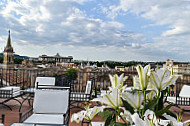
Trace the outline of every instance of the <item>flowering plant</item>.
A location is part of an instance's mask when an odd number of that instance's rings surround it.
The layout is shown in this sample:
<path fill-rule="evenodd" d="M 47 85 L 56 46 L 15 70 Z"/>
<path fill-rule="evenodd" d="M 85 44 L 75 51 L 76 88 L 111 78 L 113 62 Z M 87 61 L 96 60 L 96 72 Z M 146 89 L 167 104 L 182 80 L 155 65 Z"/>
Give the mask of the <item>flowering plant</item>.
<path fill-rule="evenodd" d="M 167 105 L 169 106 L 164 107 L 165 100 L 164 96 L 165 96 L 168 90 L 169 86 L 174 84 L 179 76 L 171 74 L 169 70 L 164 68 L 153 70 L 150 69 L 150 65 L 145 66 L 144 69 L 140 64 L 136 67 L 138 75 L 133 78 L 133 87 L 127 87 L 127 85 L 123 85 L 123 83 L 127 78 L 123 74 L 119 76 L 115 75 L 113 76 L 109 75 L 111 82 L 111 86 L 106 94 L 101 97 L 96 98 L 91 101 L 94 102 L 101 102 L 102 106 L 91 108 L 85 111 L 82 111 L 77 114 L 72 114 L 72 121 L 81 121 L 85 119 L 89 121 L 92 121 L 95 115 L 99 113 L 103 118 L 105 122 L 105 126 L 140 126 L 144 125 L 149 126 L 159 126 L 161 125 L 166 126 L 171 125 L 169 126 L 180 125 L 178 126 L 188 125 L 189 121 L 184 122 L 177 121 L 177 116 L 173 112 L 169 110 L 172 104 Z M 92 118 L 85 118 L 89 116 L 88 112 L 92 113 Z M 83 113 L 83 116 L 80 116 L 80 113 Z"/>

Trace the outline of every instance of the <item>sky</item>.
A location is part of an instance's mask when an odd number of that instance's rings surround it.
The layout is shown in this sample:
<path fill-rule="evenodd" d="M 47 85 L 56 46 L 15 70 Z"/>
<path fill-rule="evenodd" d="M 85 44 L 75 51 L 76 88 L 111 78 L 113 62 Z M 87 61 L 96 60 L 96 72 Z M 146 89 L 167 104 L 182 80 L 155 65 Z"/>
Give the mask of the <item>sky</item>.
<path fill-rule="evenodd" d="M 7 42 L 8 30 L 11 29 L 11 35 L 12 45 L 16 54 L 29 56 L 33 57 L 37 57 L 44 54 L 52 56 L 58 53 L 62 56 L 73 56 L 75 60 L 94 60 L 103 61 L 107 60 L 122 61 L 165 61 L 168 59 L 172 59 L 175 61 L 189 61 L 190 53 L 190 0 L 0 0 L 0 52 L 3 52 Z"/>

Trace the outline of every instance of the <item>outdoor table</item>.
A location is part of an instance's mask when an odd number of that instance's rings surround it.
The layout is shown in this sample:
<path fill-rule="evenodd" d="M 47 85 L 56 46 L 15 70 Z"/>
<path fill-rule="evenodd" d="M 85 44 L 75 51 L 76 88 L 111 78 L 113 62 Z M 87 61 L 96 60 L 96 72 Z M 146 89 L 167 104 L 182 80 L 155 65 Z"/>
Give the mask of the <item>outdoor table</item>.
<path fill-rule="evenodd" d="M 66 126 L 68 125 L 56 124 L 41 124 L 27 123 L 14 123 L 9 126 Z"/>
<path fill-rule="evenodd" d="M 30 106 L 30 100 L 33 100 L 34 96 L 34 90 L 36 89 L 32 88 L 29 88 L 21 91 L 23 94 L 23 96 L 21 97 L 23 100 L 21 103 L 19 110 L 20 113 L 23 103 L 27 100 Z"/>

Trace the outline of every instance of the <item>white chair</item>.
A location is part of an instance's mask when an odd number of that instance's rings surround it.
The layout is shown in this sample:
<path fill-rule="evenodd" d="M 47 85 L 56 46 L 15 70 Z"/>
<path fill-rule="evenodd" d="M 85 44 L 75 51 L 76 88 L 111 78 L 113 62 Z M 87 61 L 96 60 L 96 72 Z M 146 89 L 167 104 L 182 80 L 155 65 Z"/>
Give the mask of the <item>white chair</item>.
<path fill-rule="evenodd" d="M 170 103 L 173 103 L 176 107 L 180 108 L 179 105 L 188 106 L 190 106 L 190 86 L 186 85 L 182 85 L 184 86 L 182 87 L 180 92 L 179 95 L 180 96 L 170 97 L 172 96 L 167 96 L 166 101 Z M 185 111 L 190 111 L 190 110 L 188 110 L 182 109 Z"/>
<path fill-rule="evenodd" d="M 78 106 L 79 103 L 84 102 L 89 102 L 91 100 L 92 88 L 92 81 L 87 81 L 85 92 L 71 92 L 70 96 L 71 104 L 72 107 L 70 108 L 76 108 L 74 107 L 81 108 L 79 104 Z M 76 104 L 77 102 L 77 106 Z"/>
<path fill-rule="evenodd" d="M 28 114 L 21 114 L 20 112 L 20 122 L 28 123 L 41 124 L 67 124 L 69 121 L 69 90 L 44 90 L 36 89 L 34 97 L 34 102 L 33 109 L 30 110 L 26 113 L 30 113 L 33 112 L 33 114 L 27 118 L 25 116 Z"/>
<path fill-rule="evenodd" d="M 31 87 L 24 90 L 23 93 L 28 95 L 25 95 L 27 96 L 23 97 L 22 96 L 23 100 L 20 106 L 19 111 L 20 112 L 22 108 L 23 103 L 24 103 L 27 99 L 30 106 L 30 100 L 33 100 L 35 89 L 36 91 L 36 88 L 40 89 L 41 88 L 50 88 L 55 87 L 55 77 L 36 77 L 35 83 L 35 87 Z"/>
<path fill-rule="evenodd" d="M 6 104 L 7 102 L 11 100 L 15 100 L 20 104 L 22 103 L 18 100 L 16 98 L 20 97 L 22 94 L 20 88 L 21 87 L 13 86 L 8 86 L 4 87 L 1 87 L 0 90 L 0 98 L 2 99 L 6 99 L 0 102 L 0 104 L 1 104 L 7 107 L 11 110 L 12 110 L 10 106 Z"/>
<path fill-rule="evenodd" d="M 34 93 L 35 89 L 38 88 L 48 88 L 46 87 L 52 88 L 50 87 L 55 86 L 55 77 L 36 77 L 35 84 L 33 87 L 28 88 L 24 90 L 24 92 L 29 93 Z"/>
<path fill-rule="evenodd" d="M 35 88 L 42 88 L 40 87 L 44 88 L 48 88 L 46 87 L 51 88 L 53 86 L 55 86 L 55 77 L 36 77 L 35 86 Z"/>

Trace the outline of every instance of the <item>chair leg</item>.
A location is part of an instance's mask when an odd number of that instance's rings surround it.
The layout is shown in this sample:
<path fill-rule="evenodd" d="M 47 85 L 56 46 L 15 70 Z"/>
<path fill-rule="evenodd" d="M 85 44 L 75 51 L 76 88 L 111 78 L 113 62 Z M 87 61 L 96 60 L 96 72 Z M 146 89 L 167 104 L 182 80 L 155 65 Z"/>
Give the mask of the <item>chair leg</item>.
<path fill-rule="evenodd" d="M 31 105 L 32 107 L 30 99 L 28 99 L 28 103 L 30 107 Z"/>

